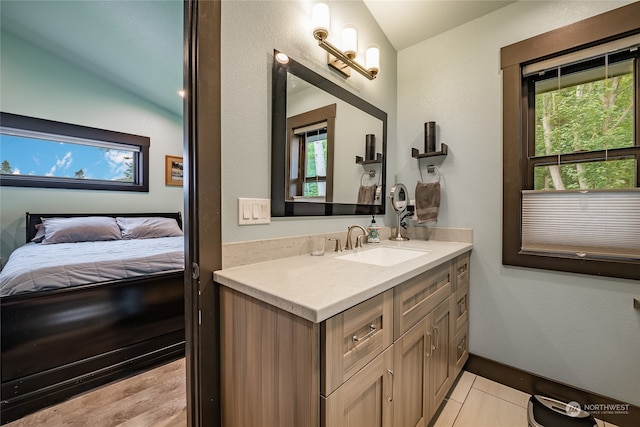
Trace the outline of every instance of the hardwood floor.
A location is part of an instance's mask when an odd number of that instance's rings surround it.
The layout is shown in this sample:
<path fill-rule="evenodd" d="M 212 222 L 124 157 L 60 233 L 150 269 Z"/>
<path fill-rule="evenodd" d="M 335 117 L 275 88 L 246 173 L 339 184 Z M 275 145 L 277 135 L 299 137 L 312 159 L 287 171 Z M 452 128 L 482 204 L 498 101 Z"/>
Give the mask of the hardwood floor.
<path fill-rule="evenodd" d="M 6 425 L 8 427 L 36 427 L 40 426 L 55 427 L 61 426 L 78 427 L 90 426 L 95 427 L 187 427 L 186 404 L 186 382 L 185 359 L 183 358 L 130 378 L 104 386 L 76 397 L 60 404 L 34 413 Z"/>

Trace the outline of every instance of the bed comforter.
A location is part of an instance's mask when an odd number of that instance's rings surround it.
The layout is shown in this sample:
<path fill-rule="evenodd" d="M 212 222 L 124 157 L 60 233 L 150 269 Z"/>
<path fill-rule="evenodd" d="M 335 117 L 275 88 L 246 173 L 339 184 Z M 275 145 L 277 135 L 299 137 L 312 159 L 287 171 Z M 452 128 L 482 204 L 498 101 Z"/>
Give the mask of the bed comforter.
<path fill-rule="evenodd" d="M 52 244 L 48 245 L 29 243 L 15 250 L 11 255 L 5 267 L 0 272 L 0 296 L 6 296 L 20 293 L 62 288 L 85 284 L 141 276 L 153 273 L 173 270 L 184 269 L 184 237 L 163 237 L 159 238 Z"/>

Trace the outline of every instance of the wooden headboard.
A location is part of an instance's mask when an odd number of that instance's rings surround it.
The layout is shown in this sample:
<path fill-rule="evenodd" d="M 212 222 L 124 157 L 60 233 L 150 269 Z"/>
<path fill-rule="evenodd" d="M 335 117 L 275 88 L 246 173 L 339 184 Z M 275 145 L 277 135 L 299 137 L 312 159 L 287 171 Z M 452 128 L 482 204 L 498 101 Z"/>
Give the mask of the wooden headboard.
<path fill-rule="evenodd" d="M 45 213 L 32 213 L 26 212 L 26 243 L 29 243 L 35 236 L 37 232 L 36 225 L 41 223 L 43 218 L 54 218 L 52 217 L 62 218 L 95 216 L 122 217 L 162 217 L 175 219 L 182 230 L 182 219 L 181 212 L 157 213 L 67 213 L 63 214 Z"/>

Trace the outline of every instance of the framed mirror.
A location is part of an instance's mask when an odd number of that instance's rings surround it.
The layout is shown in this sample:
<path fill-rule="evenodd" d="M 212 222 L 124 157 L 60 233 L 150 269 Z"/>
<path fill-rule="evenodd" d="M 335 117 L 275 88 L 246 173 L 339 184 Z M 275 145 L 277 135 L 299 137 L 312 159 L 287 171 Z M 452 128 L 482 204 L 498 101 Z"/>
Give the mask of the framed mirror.
<path fill-rule="evenodd" d="M 381 110 L 288 57 L 278 60 L 281 54 L 276 49 L 273 62 L 271 192 L 271 215 L 275 217 L 292 216 L 317 216 L 385 214 L 386 176 L 387 114 Z"/>

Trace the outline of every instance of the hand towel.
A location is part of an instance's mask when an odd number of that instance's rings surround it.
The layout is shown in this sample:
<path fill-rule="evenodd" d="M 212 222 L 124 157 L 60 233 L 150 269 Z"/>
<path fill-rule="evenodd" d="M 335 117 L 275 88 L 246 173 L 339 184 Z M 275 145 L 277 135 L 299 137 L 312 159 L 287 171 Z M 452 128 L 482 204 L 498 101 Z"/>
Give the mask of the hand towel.
<path fill-rule="evenodd" d="M 365 204 L 367 205 L 374 204 L 375 200 L 376 185 L 369 186 L 360 186 L 358 192 L 357 200 L 357 204 Z"/>
<path fill-rule="evenodd" d="M 440 182 L 428 183 L 424 183 L 418 182 L 415 192 L 415 202 L 416 214 L 418 219 L 418 223 L 422 223 L 430 221 L 437 221 L 437 218 L 440 205 Z"/>

